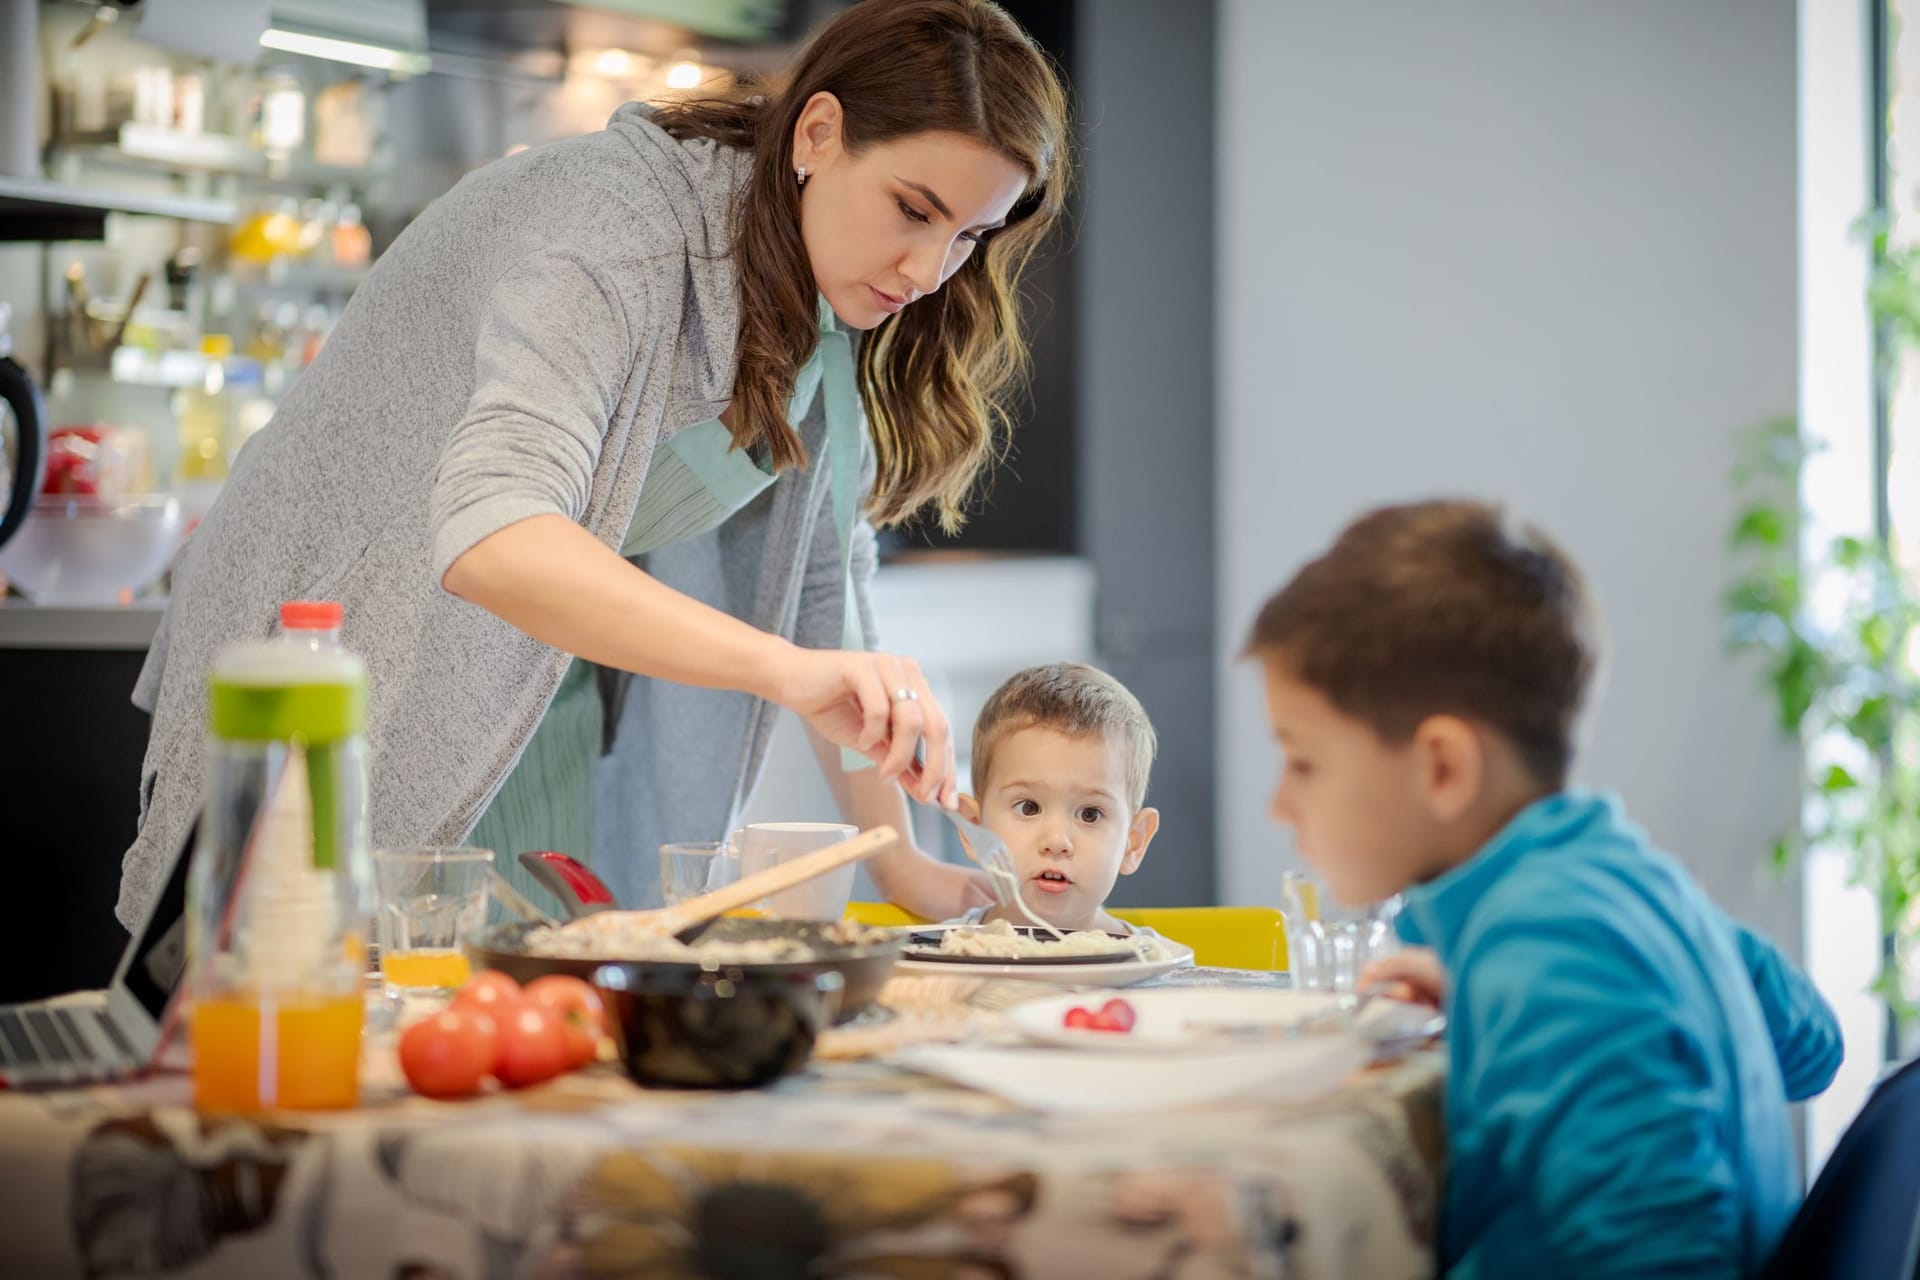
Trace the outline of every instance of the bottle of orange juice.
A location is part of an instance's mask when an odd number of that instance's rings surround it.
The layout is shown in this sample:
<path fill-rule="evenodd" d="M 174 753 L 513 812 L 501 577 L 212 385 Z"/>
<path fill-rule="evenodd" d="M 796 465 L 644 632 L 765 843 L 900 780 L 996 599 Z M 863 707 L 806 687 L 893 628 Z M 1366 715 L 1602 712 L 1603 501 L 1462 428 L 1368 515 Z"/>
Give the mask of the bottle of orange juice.
<path fill-rule="evenodd" d="M 283 609 L 283 636 L 274 642 L 231 645 L 217 655 L 209 683 L 209 736 L 206 804 L 189 880 L 189 1012 L 195 1106 L 204 1111 L 248 1113 L 274 1109 L 339 1109 L 357 1104 L 367 925 L 371 915 L 371 865 L 368 844 L 364 664 L 338 645 L 339 606 L 305 603 Z"/>

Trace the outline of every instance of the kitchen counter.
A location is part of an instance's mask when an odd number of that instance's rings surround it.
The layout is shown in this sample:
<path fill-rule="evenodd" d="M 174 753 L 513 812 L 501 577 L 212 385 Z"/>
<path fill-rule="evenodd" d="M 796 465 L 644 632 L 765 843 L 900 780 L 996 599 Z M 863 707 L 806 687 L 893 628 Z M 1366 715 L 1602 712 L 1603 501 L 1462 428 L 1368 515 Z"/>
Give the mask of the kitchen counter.
<path fill-rule="evenodd" d="M 79 650 L 144 652 L 149 646 L 165 607 L 165 600 L 145 601 L 126 606 L 38 606 L 20 599 L 0 599 L 0 650 Z"/>

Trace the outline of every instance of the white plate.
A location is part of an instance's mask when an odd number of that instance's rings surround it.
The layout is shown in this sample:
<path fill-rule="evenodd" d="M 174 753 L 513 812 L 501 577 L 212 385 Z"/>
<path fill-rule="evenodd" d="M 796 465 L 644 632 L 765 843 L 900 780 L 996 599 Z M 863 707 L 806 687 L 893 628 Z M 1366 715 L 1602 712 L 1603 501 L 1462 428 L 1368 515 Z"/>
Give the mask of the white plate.
<path fill-rule="evenodd" d="M 1194 1057 L 1165 1052 L 1115 1053 L 1100 1057 L 1097 1069 L 1089 1069 L 1089 1058 L 1079 1050 L 1032 1046 L 937 1045 L 908 1048 L 895 1059 L 903 1066 L 990 1093 L 1035 1110 L 1083 1115 L 1152 1112 L 1213 1104 L 1249 1095 L 1269 1104 L 1305 1104 L 1332 1093 L 1372 1058 L 1372 1049 L 1361 1036 L 1330 1034 L 1306 1036 L 1269 1046 L 1209 1053 L 1203 1064 Z"/>
<path fill-rule="evenodd" d="M 1094 995 L 1051 997 L 1024 1003 L 1009 1011 L 1007 1023 L 1029 1040 L 1049 1045 L 1113 1053 L 1216 1052 L 1300 1043 L 1284 1039 L 1252 1044 L 1232 1042 L 1206 1030 L 1208 1026 L 1252 1024 L 1283 1027 L 1328 1008 L 1338 999 L 1333 993 L 1267 989 L 1181 988 L 1138 992 L 1124 998 L 1135 1012 L 1135 1027 L 1127 1033 L 1065 1027 L 1065 1014 L 1075 1006 L 1097 1011 L 1108 997 Z M 1374 1000 L 1362 1014 L 1362 1023 L 1370 1035 L 1387 1036 L 1428 1022 L 1433 1011 L 1401 1002 Z"/>
<path fill-rule="evenodd" d="M 1079 964 L 1051 962 L 1044 964 L 1023 963 L 1017 960 L 960 963 L 951 961 L 917 961 L 903 955 L 894 972 L 996 980 L 1008 979 L 1040 982 L 1066 986 L 1127 987 L 1195 963 L 1192 948 L 1163 937 L 1156 940 L 1166 954 L 1164 959 L 1152 961 L 1133 960 Z M 928 932 L 933 927 L 921 926 L 913 932 Z"/>

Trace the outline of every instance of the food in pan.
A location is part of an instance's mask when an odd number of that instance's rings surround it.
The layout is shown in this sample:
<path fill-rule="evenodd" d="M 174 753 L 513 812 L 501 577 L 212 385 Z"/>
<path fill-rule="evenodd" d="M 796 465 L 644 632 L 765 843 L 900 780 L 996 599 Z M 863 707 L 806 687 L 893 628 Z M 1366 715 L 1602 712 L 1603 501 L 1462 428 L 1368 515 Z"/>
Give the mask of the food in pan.
<path fill-rule="evenodd" d="M 809 940 L 793 936 L 734 940 L 704 936 L 690 945 L 657 933 L 649 912 L 604 911 L 559 926 L 534 929 L 526 934 L 524 945 L 529 954 L 552 957 L 738 965 L 807 962 L 827 957 Z M 893 932 L 843 921 L 828 926 L 815 937 L 838 948 L 871 946 L 892 940 Z"/>

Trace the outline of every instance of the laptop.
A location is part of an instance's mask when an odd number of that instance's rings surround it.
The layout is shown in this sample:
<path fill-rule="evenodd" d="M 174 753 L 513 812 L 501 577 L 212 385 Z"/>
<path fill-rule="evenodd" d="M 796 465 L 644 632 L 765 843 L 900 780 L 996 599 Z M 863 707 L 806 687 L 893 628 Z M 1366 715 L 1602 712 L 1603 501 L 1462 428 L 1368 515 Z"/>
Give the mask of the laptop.
<path fill-rule="evenodd" d="M 162 892 L 153 900 L 125 948 L 109 986 L 105 990 L 76 992 L 27 1003 L 0 1005 L 0 1081 L 9 1087 L 106 1081 L 136 1075 L 155 1063 L 171 1041 L 178 1013 L 176 998 L 186 963 L 186 890 L 191 854 L 198 827 L 197 821 L 173 856 Z"/>

